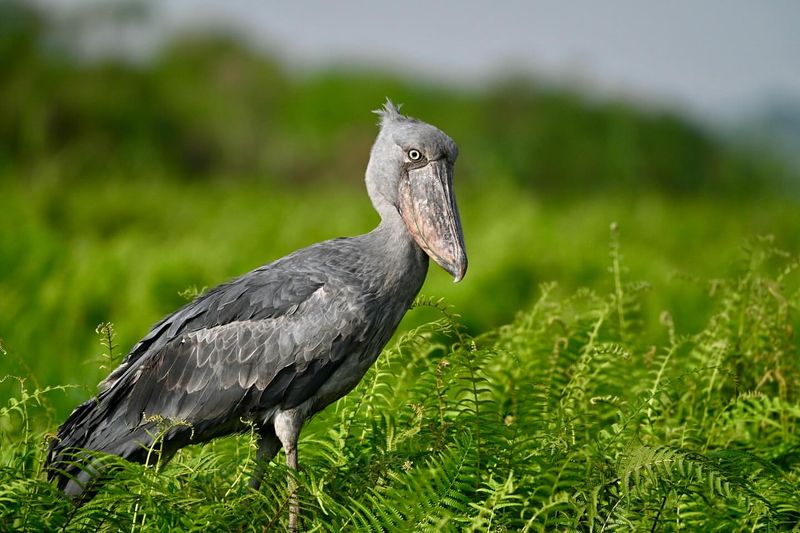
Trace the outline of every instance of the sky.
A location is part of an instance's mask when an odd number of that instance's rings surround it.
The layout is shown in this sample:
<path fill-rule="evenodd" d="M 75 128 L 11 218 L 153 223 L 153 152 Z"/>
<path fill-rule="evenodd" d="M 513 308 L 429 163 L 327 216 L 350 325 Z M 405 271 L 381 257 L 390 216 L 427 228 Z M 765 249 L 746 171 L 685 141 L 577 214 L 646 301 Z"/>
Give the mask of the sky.
<path fill-rule="evenodd" d="M 256 45 L 277 54 L 288 66 L 300 71 L 333 65 L 372 67 L 447 83 L 480 85 L 513 73 L 584 85 L 593 90 L 666 104 L 700 115 L 721 118 L 741 116 L 778 99 L 800 102 L 800 2 L 789 0 L 760 1 L 728 0 L 671 0 L 667 3 L 636 0 L 572 1 L 435 1 L 371 2 L 360 0 L 274 2 L 263 0 L 162 0 L 154 2 L 155 42 L 174 31 L 201 26 L 224 26 L 242 34 Z M 47 5 L 65 7 L 83 3 L 79 0 L 43 0 Z"/>

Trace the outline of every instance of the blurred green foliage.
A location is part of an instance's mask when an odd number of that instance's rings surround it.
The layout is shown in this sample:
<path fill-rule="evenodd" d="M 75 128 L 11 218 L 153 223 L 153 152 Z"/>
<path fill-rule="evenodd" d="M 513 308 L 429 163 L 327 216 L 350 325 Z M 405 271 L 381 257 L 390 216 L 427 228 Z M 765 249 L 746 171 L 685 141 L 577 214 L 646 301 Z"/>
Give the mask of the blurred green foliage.
<path fill-rule="evenodd" d="M 456 179 L 470 259 L 468 278 L 457 286 L 435 267 L 423 291 L 453 303 L 472 333 L 505 323 L 533 300 L 540 282 L 556 279 L 567 290 L 606 282 L 608 226 L 619 222 L 630 275 L 653 283 L 644 307 L 651 318 L 668 308 L 688 331 L 700 328 L 706 319 L 704 278 L 722 276 L 739 255 L 738 246 L 757 233 L 774 233 L 782 247 L 798 249 L 796 203 L 773 194 L 787 172 L 767 158 L 736 152 L 674 115 L 637 109 L 622 102 L 597 101 L 530 81 L 509 80 L 477 92 L 404 82 L 375 73 L 333 71 L 304 77 L 288 75 L 277 63 L 231 38 L 206 34 L 181 37 L 146 61 L 88 60 L 73 52 L 68 29 L 24 3 L 0 1 L 0 337 L 9 351 L 0 358 L 0 373 L 37 377 L 44 384 L 79 383 L 88 390 L 72 391 L 57 407 L 62 415 L 89 392 L 100 377 L 93 355 L 101 352 L 94 330 L 98 323 L 112 321 L 118 328 L 120 349 L 127 350 L 156 320 L 185 302 L 179 293 L 191 287 L 209 287 L 314 241 L 366 232 L 377 222 L 361 183 L 377 120 L 368 110 L 378 107 L 387 95 L 405 104 L 408 112 L 440 126 L 458 141 L 461 150 Z M 430 318 L 419 312 L 408 317 L 404 329 Z"/>
<path fill-rule="evenodd" d="M 637 109 L 621 101 L 599 101 L 533 81 L 509 78 L 485 89 L 470 91 L 406 83 L 374 73 L 332 71 L 307 77 L 290 76 L 273 60 L 224 35 L 202 34 L 178 38 L 145 63 L 111 59 L 90 61 L 73 52 L 81 32 L 38 14 L 26 3 L 0 1 L 0 102 L 0 163 L 4 175 L 39 180 L 43 174 L 66 184 L 113 175 L 132 179 L 156 173 L 191 181 L 202 179 L 262 180 L 292 184 L 326 180 L 360 182 L 374 130 L 374 117 L 367 112 L 379 106 L 387 95 L 407 105 L 408 111 L 444 128 L 459 142 L 463 154 L 459 178 L 465 186 L 483 187 L 503 183 L 541 194 L 586 194 L 596 191 L 695 193 L 748 196 L 785 180 L 783 167 L 762 157 L 737 153 L 716 141 L 702 130 L 670 113 Z"/>
<path fill-rule="evenodd" d="M 120 349 L 128 350 L 158 319 L 186 302 L 179 293 L 192 287 L 208 288 L 315 241 L 369 231 L 378 220 L 364 192 L 324 185 L 294 189 L 256 183 L 178 182 L 167 179 L 132 181 L 116 179 L 106 183 L 76 183 L 68 187 L 50 183 L 1 183 L 2 212 L 0 219 L 0 335 L 10 354 L 0 357 L 0 374 L 33 375 L 44 385 L 78 383 L 89 388 L 74 391 L 58 405 L 61 415 L 92 392 L 101 377 L 96 358 L 103 351 L 93 330 L 102 321 L 116 324 Z M 650 327 L 658 328 L 656 317 L 664 308 L 672 311 L 681 327 L 694 332 L 707 320 L 707 279 L 724 276 L 737 267 L 747 235 L 772 232 L 783 247 L 800 250 L 796 205 L 774 200 L 743 204 L 737 201 L 671 200 L 654 195 L 633 201 L 592 196 L 583 200 L 541 201 L 513 189 L 493 188 L 483 191 L 466 190 L 459 196 L 470 260 L 468 275 L 460 284 L 434 265 L 422 293 L 446 297 L 472 332 L 481 332 L 510 320 L 535 299 L 540 282 L 555 280 L 568 292 L 583 286 L 607 289 L 609 223 L 619 223 L 628 277 L 649 281 L 654 288 L 643 298 Z M 403 329 L 431 318 L 418 310 L 407 317 Z M 10 383 L 0 384 L 0 392 L 9 391 Z"/>

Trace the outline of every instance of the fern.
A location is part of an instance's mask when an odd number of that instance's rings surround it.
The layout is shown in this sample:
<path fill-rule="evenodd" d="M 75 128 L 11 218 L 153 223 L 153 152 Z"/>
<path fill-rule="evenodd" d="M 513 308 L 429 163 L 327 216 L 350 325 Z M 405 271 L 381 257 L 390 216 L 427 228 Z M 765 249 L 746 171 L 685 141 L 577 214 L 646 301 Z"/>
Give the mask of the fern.
<path fill-rule="evenodd" d="M 709 292 L 710 319 L 700 331 L 682 331 L 669 311 L 652 318 L 657 332 L 648 330 L 647 284 L 628 282 L 618 241 L 612 241 L 609 294 L 586 288 L 564 297 L 555 284 L 542 284 L 537 302 L 506 325 L 476 336 L 441 299 L 419 298 L 414 307 L 434 311 L 434 319 L 397 337 L 353 392 L 309 422 L 300 442 L 301 472 L 291 472 L 280 457 L 266 471 L 260 492 L 249 491 L 246 483 L 255 466 L 255 431 L 180 451 L 168 466 L 146 467 L 107 456 L 117 474 L 87 506 L 73 507 L 42 477 L 41 464 L 54 415 L 49 398 L 68 387 L 40 388 L 32 378 L 3 378 L 19 383 L 19 391 L 0 408 L 0 530 L 41 531 L 284 530 L 290 497 L 299 499 L 303 528 L 316 531 L 421 531 L 796 530 L 800 525 L 800 385 L 797 345 L 793 333 L 798 328 L 798 260 L 767 239 L 751 242 L 735 276 L 714 281 Z M 111 326 L 100 327 L 109 362 L 118 354 Z M 179 420 L 154 423 L 154 453 L 165 435 Z M 287 475 L 296 482 L 293 494 L 287 488 Z"/>

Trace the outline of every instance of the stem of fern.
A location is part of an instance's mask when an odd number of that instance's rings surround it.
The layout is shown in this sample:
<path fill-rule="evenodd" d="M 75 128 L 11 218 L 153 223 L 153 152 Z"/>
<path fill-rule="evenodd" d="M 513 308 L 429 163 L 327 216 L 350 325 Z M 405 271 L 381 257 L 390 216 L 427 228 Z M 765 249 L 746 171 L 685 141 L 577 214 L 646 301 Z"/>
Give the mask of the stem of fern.
<path fill-rule="evenodd" d="M 611 234 L 610 245 L 610 253 L 612 260 L 612 272 L 614 277 L 616 305 L 619 323 L 620 336 L 622 340 L 625 340 L 627 329 L 627 325 L 625 319 L 623 307 L 623 302 L 624 294 L 621 281 L 620 253 L 619 234 L 619 227 L 617 223 L 613 222 L 610 227 Z"/>

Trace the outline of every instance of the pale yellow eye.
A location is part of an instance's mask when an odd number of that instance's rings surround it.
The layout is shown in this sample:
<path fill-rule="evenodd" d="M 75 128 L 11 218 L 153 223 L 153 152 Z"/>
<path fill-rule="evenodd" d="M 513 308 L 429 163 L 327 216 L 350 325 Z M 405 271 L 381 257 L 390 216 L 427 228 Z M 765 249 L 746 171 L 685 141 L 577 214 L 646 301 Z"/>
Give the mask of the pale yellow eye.
<path fill-rule="evenodd" d="M 411 161 L 417 161 L 421 159 L 422 155 L 420 151 L 416 149 L 410 149 L 408 152 L 408 156 Z"/>

